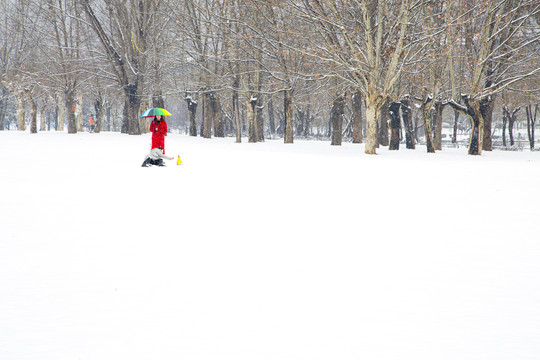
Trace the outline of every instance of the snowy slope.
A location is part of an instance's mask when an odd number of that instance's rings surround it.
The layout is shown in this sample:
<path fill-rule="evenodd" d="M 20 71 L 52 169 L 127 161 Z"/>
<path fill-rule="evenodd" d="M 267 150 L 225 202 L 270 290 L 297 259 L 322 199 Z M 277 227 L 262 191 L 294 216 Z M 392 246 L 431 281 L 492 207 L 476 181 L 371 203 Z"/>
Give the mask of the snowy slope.
<path fill-rule="evenodd" d="M 540 359 L 540 239 L 538 227 L 539 205 L 540 153 L 493 151 L 478 157 L 467 156 L 467 149 L 448 149 L 428 155 L 423 148 L 390 152 L 380 148 L 376 157 L 363 154 L 363 145 L 331 146 L 327 142 L 299 141 L 287 146 L 280 141 L 235 144 L 233 139 L 204 139 L 171 134 L 165 140 L 168 155 L 181 154 L 183 165 L 170 161 L 166 168 L 140 168 L 151 142 L 149 135 L 38 133 L 4 132 L 0 132 L 0 360 L 227 359 L 370 359 L 459 360 L 496 359 Z"/>

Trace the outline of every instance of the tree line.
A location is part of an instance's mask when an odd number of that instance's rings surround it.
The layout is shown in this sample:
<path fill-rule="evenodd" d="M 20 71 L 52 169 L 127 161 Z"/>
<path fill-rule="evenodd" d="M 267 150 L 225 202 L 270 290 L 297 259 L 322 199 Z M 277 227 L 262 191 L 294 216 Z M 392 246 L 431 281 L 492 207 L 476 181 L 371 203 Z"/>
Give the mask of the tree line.
<path fill-rule="evenodd" d="M 533 148 L 540 85 L 540 3 L 531 0 L 227 0 L 8 0 L 1 2 L 0 55 L 0 129 L 4 129 L 10 101 L 16 109 L 17 129 L 25 130 L 28 110 L 30 132 L 37 132 L 38 113 L 42 130 L 47 116 L 56 124 L 55 128 L 70 133 L 82 131 L 84 104 L 96 119 L 96 132 L 100 132 L 106 119 L 122 119 L 114 127 L 127 134 L 138 135 L 148 130 L 147 120 L 138 117 L 146 107 L 164 107 L 172 103 L 186 113 L 186 131 L 193 136 L 213 137 L 235 136 L 238 143 L 246 133 L 250 142 L 264 141 L 266 131 L 283 137 L 284 143 L 294 143 L 294 137 L 311 136 L 314 127 L 329 137 L 333 145 L 340 145 L 345 135 L 355 143 L 365 142 L 365 152 L 372 155 L 380 145 L 398 149 L 403 135 L 407 148 L 414 148 L 421 128 L 428 153 L 441 149 L 443 108 L 449 107 L 454 113 L 452 141 L 456 141 L 460 113 L 470 131 L 468 154 L 476 155 L 492 148 L 493 114 L 497 106 L 503 115 L 503 140 L 507 126 L 510 136 L 517 111 L 524 107 Z"/>

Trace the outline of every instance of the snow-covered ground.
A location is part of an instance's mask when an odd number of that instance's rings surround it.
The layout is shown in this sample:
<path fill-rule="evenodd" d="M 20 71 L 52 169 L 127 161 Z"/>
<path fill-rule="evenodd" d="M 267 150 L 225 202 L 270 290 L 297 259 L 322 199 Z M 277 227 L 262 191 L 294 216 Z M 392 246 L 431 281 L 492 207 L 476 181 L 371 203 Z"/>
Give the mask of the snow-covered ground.
<path fill-rule="evenodd" d="M 171 155 L 181 154 L 182 166 L 170 161 L 165 168 L 140 168 L 150 144 L 150 135 L 38 133 L 4 131 L 0 133 L 0 354 L 1 360 L 229 360 L 338 360 L 419 360 L 540 359 L 540 153 L 495 151 L 468 157 L 465 147 L 426 154 L 425 149 L 392 151 L 380 148 L 377 156 L 365 156 L 363 145 L 330 146 L 327 142 L 299 141 L 287 146 L 279 140 L 255 144 L 236 144 L 233 139 L 204 139 L 171 134 L 166 138 L 166 152 Z"/>

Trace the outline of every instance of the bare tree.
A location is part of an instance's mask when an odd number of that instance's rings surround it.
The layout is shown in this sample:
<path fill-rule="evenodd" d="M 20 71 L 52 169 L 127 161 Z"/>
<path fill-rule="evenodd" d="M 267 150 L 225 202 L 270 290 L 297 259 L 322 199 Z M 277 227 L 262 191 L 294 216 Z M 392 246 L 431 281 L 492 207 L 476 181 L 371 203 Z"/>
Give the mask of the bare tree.
<path fill-rule="evenodd" d="M 324 61 L 335 70 L 334 75 L 342 79 L 361 92 L 366 102 L 366 140 L 365 153 L 375 155 L 377 144 L 377 123 L 381 110 L 389 97 L 394 91 L 403 69 L 403 64 L 410 55 L 410 43 L 405 41 L 415 4 L 408 0 L 392 1 L 350 1 L 302 0 L 303 8 L 295 7 L 312 24 L 319 36 L 313 39 L 318 43 L 310 47 L 308 54 Z"/>
<path fill-rule="evenodd" d="M 122 132 L 137 135 L 141 133 L 139 118 L 140 105 L 144 87 L 144 79 L 146 72 L 149 28 L 153 24 L 152 19 L 155 15 L 157 2 L 136 0 L 123 1 L 119 0 L 104 0 L 104 7 L 99 7 L 97 13 L 89 0 L 78 0 L 81 4 L 91 26 L 97 35 L 103 47 L 115 78 L 122 89 L 125 99 L 123 117 Z M 108 24 L 104 22 L 108 19 Z"/>
<path fill-rule="evenodd" d="M 534 110 L 533 112 L 533 108 L 532 104 L 528 104 L 526 107 L 527 124 L 528 136 L 531 151 L 534 151 L 535 147 L 535 125 L 537 120 L 537 116 L 539 109 L 539 105 L 535 103 Z"/>
<path fill-rule="evenodd" d="M 63 104 L 57 130 L 63 130 L 64 126 L 64 108 L 67 113 L 68 123 L 68 133 L 72 134 L 82 130 L 80 122 L 82 118 L 82 105 L 81 94 L 77 94 L 78 87 L 81 82 L 80 72 L 81 68 L 80 55 L 82 45 L 80 36 L 79 23 L 77 20 L 76 8 L 76 4 L 72 2 L 65 2 L 61 0 L 47 0 L 47 21 L 52 25 L 52 31 L 45 37 L 48 41 L 50 51 L 44 52 L 44 56 L 47 60 L 44 71 L 47 73 L 46 80 L 53 91 L 62 93 Z M 80 116 L 78 125 L 76 116 L 76 112 Z"/>
<path fill-rule="evenodd" d="M 26 107 L 28 99 L 32 99 L 36 90 L 37 69 L 35 65 L 39 40 L 39 21 L 43 10 L 40 2 L 36 4 L 23 0 L 15 0 L 1 3 L 3 9 L 2 15 L 5 19 L 4 25 L 1 29 L 4 47 L 0 51 L 0 68 L 1 72 L 0 85 L 6 88 L 15 95 L 17 111 L 17 129 L 23 132 L 26 128 Z"/>
<path fill-rule="evenodd" d="M 491 116 L 493 109 L 494 96 L 516 83 L 535 75 L 540 72 L 540 66 L 529 68 L 523 65 L 528 61 L 538 64 L 534 59 L 538 57 L 538 46 L 534 46 L 540 39 L 540 30 L 527 28 L 528 20 L 540 14 L 540 5 L 534 1 L 503 0 L 494 2 L 465 3 L 471 7 L 465 8 L 468 13 L 474 12 L 479 15 L 470 18 L 465 44 L 470 49 L 468 62 L 470 74 L 470 81 L 466 92 L 462 97 L 463 105 L 458 104 L 454 99 L 448 103 L 470 119 L 472 127 L 468 153 L 472 155 L 481 155 L 485 143 L 488 136 L 487 147 L 491 149 Z"/>

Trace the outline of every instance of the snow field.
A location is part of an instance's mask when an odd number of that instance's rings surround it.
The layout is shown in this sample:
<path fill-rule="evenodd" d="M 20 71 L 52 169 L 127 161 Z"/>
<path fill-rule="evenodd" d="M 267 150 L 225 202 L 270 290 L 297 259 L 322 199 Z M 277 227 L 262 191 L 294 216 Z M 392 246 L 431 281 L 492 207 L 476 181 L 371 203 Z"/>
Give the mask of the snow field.
<path fill-rule="evenodd" d="M 165 168 L 140 168 L 150 145 L 150 135 L 38 133 L 0 132 L 0 157 L 3 165 L 0 181 L 0 359 L 228 359 L 538 359 L 540 355 L 540 245 L 538 231 L 540 153 L 487 151 L 480 157 L 467 156 L 466 149 L 446 149 L 435 154 L 425 154 L 425 149 L 392 151 L 381 148 L 377 156 L 364 155 L 363 145 L 347 144 L 334 148 L 326 142 L 298 141 L 289 146 L 276 139 L 256 144 L 235 144 L 233 138 L 205 139 L 171 134 L 165 139 L 167 155 L 181 154 L 182 166 L 168 160 Z"/>

